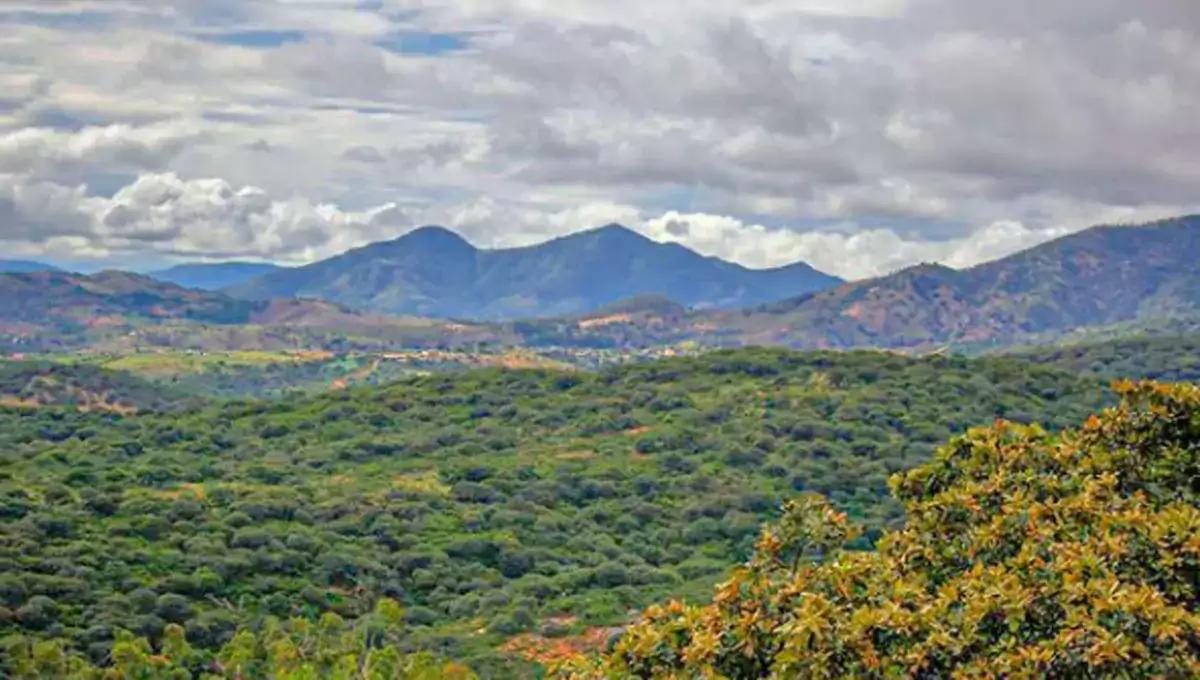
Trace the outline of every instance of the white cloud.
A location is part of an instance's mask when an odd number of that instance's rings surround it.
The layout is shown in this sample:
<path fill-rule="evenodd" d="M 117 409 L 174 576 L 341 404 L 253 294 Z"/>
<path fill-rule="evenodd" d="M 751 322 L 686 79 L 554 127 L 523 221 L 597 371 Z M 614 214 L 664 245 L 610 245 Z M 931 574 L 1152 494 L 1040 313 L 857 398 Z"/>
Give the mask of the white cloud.
<path fill-rule="evenodd" d="M 657 240 L 678 242 L 705 254 L 729 257 L 749 266 L 770 268 L 804 260 L 822 271 L 849 279 L 855 279 L 881 275 L 918 262 L 939 262 L 955 267 L 965 267 L 1007 255 L 1065 233 L 1062 229 L 1032 230 L 1017 222 L 1003 221 L 984 226 L 961 238 L 943 241 L 907 239 L 888 229 L 859 229 L 852 232 L 800 232 L 745 223 L 729 216 L 670 212 L 645 222 L 641 227 L 647 235 Z"/>
<path fill-rule="evenodd" d="M 77 131 L 26 127 L 0 135 L 0 172 L 56 176 L 77 172 L 82 169 L 101 169 L 108 172 L 134 170 L 160 167 L 202 135 L 197 125 L 179 121 L 167 123 L 137 126 L 123 124 L 85 127 Z"/>

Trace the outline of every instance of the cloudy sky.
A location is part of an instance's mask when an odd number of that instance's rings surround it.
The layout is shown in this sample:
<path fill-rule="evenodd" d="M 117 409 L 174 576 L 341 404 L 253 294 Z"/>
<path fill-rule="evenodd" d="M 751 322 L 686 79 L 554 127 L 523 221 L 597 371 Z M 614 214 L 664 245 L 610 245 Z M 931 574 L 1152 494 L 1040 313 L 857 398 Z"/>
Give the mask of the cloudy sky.
<path fill-rule="evenodd" d="M 0 0 L 0 257 L 32 257 L 80 265 L 146 267 L 177 260 L 241 258 L 301 263 L 432 223 L 454 228 L 479 246 L 522 245 L 612 221 L 756 268 L 803 260 L 843 277 L 867 276 L 925 260 L 968 266 L 1095 223 L 1136 221 L 1200 209 L 1200 1 L 1178 0 L 353 0 Z"/>

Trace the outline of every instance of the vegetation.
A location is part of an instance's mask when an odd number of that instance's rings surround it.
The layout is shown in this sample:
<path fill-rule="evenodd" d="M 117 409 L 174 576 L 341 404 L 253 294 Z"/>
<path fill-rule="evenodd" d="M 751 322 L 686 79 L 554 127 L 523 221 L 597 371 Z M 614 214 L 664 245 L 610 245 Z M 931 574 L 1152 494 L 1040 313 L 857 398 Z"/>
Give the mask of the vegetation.
<path fill-rule="evenodd" d="M 63 406 L 89 410 L 128 412 L 143 410 L 163 410 L 181 407 L 191 401 L 182 392 L 165 388 L 125 372 L 89 365 L 69 365 L 48 361 L 24 361 L 18 362 L 0 361 L 0 405 L 11 407 L 38 408 L 49 406 Z"/>
<path fill-rule="evenodd" d="M 907 506 L 906 526 L 883 537 L 874 553 L 847 551 L 849 540 L 860 530 L 820 498 L 807 497 L 785 506 L 782 519 L 763 530 L 751 560 L 717 588 L 711 605 L 690 607 L 677 602 L 649 608 L 606 658 L 563 668 L 564 677 L 888 678 L 1001 677 L 1099 678 L 1200 678 L 1200 386 L 1121 385 L 1122 405 L 1090 419 L 1080 429 L 1053 435 L 1038 427 L 1001 422 L 954 439 L 929 463 L 893 479 L 894 492 Z"/>
<path fill-rule="evenodd" d="M 1170 382 L 1200 382 L 1200 333 L 1155 337 L 1132 337 L 1110 342 L 1055 346 L 1015 352 L 1017 357 L 1074 372 L 1091 374 L 1110 379 L 1139 378 Z"/>
<path fill-rule="evenodd" d="M 470 680 L 476 677 L 462 664 L 438 661 L 428 654 L 404 654 L 395 644 L 403 629 L 403 609 L 394 600 L 382 599 L 371 613 L 349 623 L 334 613 L 326 613 L 314 622 L 300 617 L 284 621 L 269 619 L 258 632 L 242 628 L 214 654 L 195 649 L 188 641 L 186 629 L 175 623 L 165 625 L 156 652 L 147 640 L 118 629 L 107 664 L 100 666 L 85 656 L 68 649 L 61 640 L 10 639 L 5 647 L 9 677 L 24 680 L 52 677 L 68 680 L 128 680 L 188 678 L 269 678 L 273 680 Z"/>
<path fill-rule="evenodd" d="M 598 373 L 495 369 L 417 376 L 389 385 L 259 402 L 235 401 L 177 413 L 86 413 L 61 409 L 0 409 L 0 635 L 13 636 L 33 653 L 53 648 L 103 664 L 127 629 L 159 652 L 178 625 L 204 664 L 219 656 L 242 628 L 264 636 L 272 620 L 319 620 L 328 613 L 356 622 L 391 597 L 404 606 L 405 633 L 392 642 L 402 656 L 422 651 L 465 661 L 484 677 L 529 677 L 541 656 L 504 653 L 517 640 L 539 644 L 603 639 L 633 611 L 669 597 L 701 598 L 735 564 L 751 556 L 759 526 L 786 497 L 817 491 L 866 528 L 850 545 L 866 549 L 904 517 L 902 504 L 887 496 L 886 477 L 928 461 L 936 442 L 998 417 L 1062 428 L 1096 409 L 1105 399 L 1101 381 L 1009 358 L 909 357 L 873 352 L 800 354 L 779 350 L 739 350 L 614 368 Z"/>

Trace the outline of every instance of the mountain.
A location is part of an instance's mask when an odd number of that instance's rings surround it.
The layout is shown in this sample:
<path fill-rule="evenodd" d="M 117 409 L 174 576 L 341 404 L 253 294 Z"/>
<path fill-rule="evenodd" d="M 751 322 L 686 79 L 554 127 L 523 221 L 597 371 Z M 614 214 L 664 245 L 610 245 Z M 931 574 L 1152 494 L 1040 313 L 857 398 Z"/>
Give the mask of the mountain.
<path fill-rule="evenodd" d="M 34 261 L 22 260 L 0 260 L 0 273 L 24 273 L 44 271 L 63 271 L 52 265 Z"/>
<path fill-rule="evenodd" d="M 216 292 L 186 288 L 142 275 L 118 271 L 105 271 L 91 276 L 61 272 L 38 272 L 0 275 L 0 351 L 45 351 L 85 346 L 104 348 L 156 346 L 195 349 L 262 349 L 332 347 L 342 349 L 440 345 L 499 340 L 492 328 L 413 318 L 401 318 L 356 312 L 332 303 L 312 300 L 241 300 Z"/>
<path fill-rule="evenodd" d="M 255 304 L 214 293 L 187 289 L 141 275 L 118 271 L 105 271 L 91 276 L 51 271 L 11 274 L 0 274 L 0 320 L 10 323 L 23 322 L 37 324 L 51 322 L 102 325 L 112 317 L 135 317 L 149 319 L 185 319 L 215 323 L 244 323 L 250 320 Z"/>
<path fill-rule="evenodd" d="M 694 308 L 733 308 L 762 303 L 826 288 L 841 282 L 802 263 L 768 270 L 755 270 L 710 257 L 704 257 L 680 245 L 658 243 L 624 227 L 611 225 L 522 248 L 480 250 L 453 232 L 439 227 L 423 227 L 391 241 L 372 244 L 307 266 L 275 271 L 226 289 L 233 296 L 248 299 L 279 297 L 313 297 L 376 312 L 455 318 L 502 319 L 587 314 L 614 302 L 642 295 L 662 296 Z"/>
<path fill-rule="evenodd" d="M 936 265 L 919 265 L 885 277 L 849 284 L 779 304 L 762 312 L 787 328 L 788 344 L 907 347 L 943 343 L 1001 342 L 1021 335 L 1061 329 L 1197 314 L 1200 308 L 1200 216 L 1190 216 L 1139 226 L 1100 226 L 1058 239 L 1010 256 L 960 271 Z"/>
<path fill-rule="evenodd" d="M 266 263 L 236 262 L 222 262 L 220 263 L 187 263 L 160 270 L 149 272 L 147 275 L 155 279 L 189 288 L 208 290 L 216 290 L 240 284 L 256 277 L 281 269 L 278 265 Z"/>
<path fill-rule="evenodd" d="M 1041 334 L 1052 338 L 1054 333 L 1087 327 L 1120 325 L 1136 332 L 1138 324 L 1155 324 L 1167 319 L 1200 318 L 1200 216 L 1187 216 L 1139 226 L 1098 226 L 1003 258 L 960 271 L 936 264 L 920 264 L 886 276 L 849 283 L 791 299 L 734 312 L 722 310 L 693 312 L 653 327 L 653 333 L 632 334 L 620 323 L 599 326 L 582 317 L 571 327 L 539 328 L 541 342 L 553 342 L 554 334 L 567 335 L 573 343 L 619 343 L 636 336 L 638 343 L 695 340 L 718 345 L 764 344 L 816 348 L 863 347 L 903 348 L 976 347 L 1010 344 Z M 640 320 L 645 331 L 655 320 Z"/>

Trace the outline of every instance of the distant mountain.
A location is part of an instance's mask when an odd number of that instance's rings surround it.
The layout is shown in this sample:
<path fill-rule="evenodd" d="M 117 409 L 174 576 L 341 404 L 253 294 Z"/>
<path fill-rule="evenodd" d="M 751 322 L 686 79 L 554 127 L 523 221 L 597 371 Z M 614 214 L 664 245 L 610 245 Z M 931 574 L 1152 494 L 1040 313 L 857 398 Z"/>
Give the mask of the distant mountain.
<path fill-rule="evenodd" d="M 645 343 L 692 339 L 720 345 L 775 344 L 797 347 L 839 347 L 932 348 L 943 346 L 1005 344 L 1034 335 L 1092 326 L 1124 325 L 1200 316 L 1200 216 L 1188 216 L 1140 226 L 1099 226 L 1000 259 L 960 271 L 936 264 L 917 265 L 887 276 L 852 283 L 739 312 L 718 311 L 689 314 L 668 324 L 659 323 L 652 336 L 638 335 Z M 603 336 L 631 336 L 620 324 L 596 325 L 583 318 L 567 334 L 573 343 L 604 342 Z M 541 340 L 552 342 L 544 328 Z"/>
<path fill-rule="evenodd" d="M 644 295 L 662 296 L 693 308 L 735 308 L 825 289 L 841 282 L 802 263 L 768 270 L 754 270 L 715 258 L 704 257 L 680 245 L 658 243 L 620 225 L 609 225 L 528 247 L 496 250 L 478 249 L 453 232 L 439 227 L 423 227 L 391 241 L 376 243 L 307 266 L 275 271 L 226 289 L 233 296 L 248 299 L 279 297 L 310 297 L 332 301 L 355 308 L 393 314 L 493 320 L 585 314 L 621 300 Z"/>
<path fill-rule="evenodd" d="M 931 344 L 1001 341 L 1014 336 L 1060 329 L 1200 313 L 1200 215 L 1140 226 L 1098 227 L 1052 241 L 1004 258 L 960 271 L 934 265 L 919 265 L 886 277 L 854 283 L 774 306 L 764 312 L 786 323 L 791 335 L 790 343 L 841 346 L 874 345 L 897 347 Z"/>
<path fill-rule="evenodd" d="M 14 323 L 101 326 L 118 318 L 136 318 L 160 320 L 178 319 L 217 323 L 244 323 L 250 320 L 255 309 L 255 304 L 214 293 L 187 289 L 140 275 L 118 271 L 105 271 L 89 276 L 62 272 L 44 271 L 13 274 L 0 274 L 0 322 Z"/>
<path fill-rule="evenodd" d="M 216 290 L 240 284 L 259 276 L 281 269 L 278 265 L 266 263 L 234 262 L 223 262 L 219 263 L 191 263 L 178 265 L 165 269 L 149 272 L 147 275 L 155 279 L 189 288 L 208 290 Z"/>
<path fill-rule="evenodd" d="M 0 273 L 24 273 L 44 271 L 63 271 L 57 267 L 40 262 L 24 260 L 0 260 Z"/>
<path fill-rule="evenodd" d="M 162 346 L 194 349 L 221 348 L 290 348 L 333 347 L 337 348 L 450 345 L 460 342 L 493 342 L 499 339 L 490 327 L 447 323 L 424 319 L 389 317 L 355 312 L 335 304 L 311 300 L 239 300 L 217 292 L 190 289 L 134 273 L 107 271 L 89 276 L 60 272 L 38 272 L 0 275 L 0 352 L 44 351 L 89 346 Z"/>

